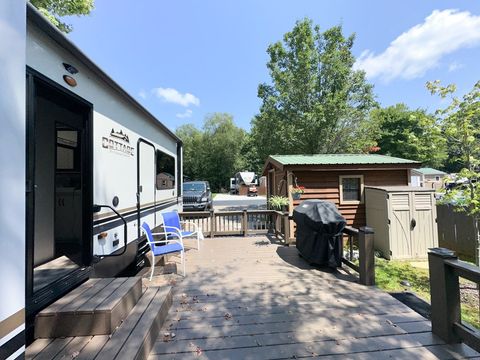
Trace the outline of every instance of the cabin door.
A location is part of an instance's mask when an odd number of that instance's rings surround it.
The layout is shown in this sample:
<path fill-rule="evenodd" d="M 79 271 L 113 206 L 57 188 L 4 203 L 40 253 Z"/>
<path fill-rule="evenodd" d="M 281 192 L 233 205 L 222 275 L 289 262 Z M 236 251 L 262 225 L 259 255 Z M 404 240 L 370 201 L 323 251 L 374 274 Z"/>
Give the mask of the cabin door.
<path fill-rule="evenodd" d="M 27 170 L 27 302 L 31 302 L 31 308 L 39 306 L 43 300 L 47 303 L 82 280 L 82 272 L 87 272 L 91 259 L 92 204 L 91 197 L 91 163 L 88 159 L 90 141 L 87 135 L 91 108 L 71 95 L 46 81 L 30 74 L 27 78 L 28 91 Z"/>
<path fill-rule="evenodd" d="M 138 167 L 137 172 L 138 176 L 137 197 L 138 223 L 139 234 L 139 238 L 141 234 L 140 229 L 142 223 L 146 222 L 152 229 L 155 225 L 155 173 L 155 149 L 153 145 L 146 140 L 140 139 L 138 143 L 137 162 Z"/>

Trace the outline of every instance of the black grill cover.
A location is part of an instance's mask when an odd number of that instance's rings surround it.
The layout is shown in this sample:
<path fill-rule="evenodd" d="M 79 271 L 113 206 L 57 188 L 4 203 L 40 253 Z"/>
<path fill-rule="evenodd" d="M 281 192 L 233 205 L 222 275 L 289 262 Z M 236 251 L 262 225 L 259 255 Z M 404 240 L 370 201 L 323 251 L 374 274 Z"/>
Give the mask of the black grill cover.
<path fill-rule="evenodd" d="M 331 202 L 319 200 L 306 200 L 301 203 L 294 209 L 293 218 L 297 226 L 296 231 L 296 246 L 302 257 L 311 263 L 323 266 L 337 267 L 341 266 L 342 250 L 342 244 L 341 237 L 342 231 L 346 225 L 346 220 L 338 211 L 335 205 Z"/>

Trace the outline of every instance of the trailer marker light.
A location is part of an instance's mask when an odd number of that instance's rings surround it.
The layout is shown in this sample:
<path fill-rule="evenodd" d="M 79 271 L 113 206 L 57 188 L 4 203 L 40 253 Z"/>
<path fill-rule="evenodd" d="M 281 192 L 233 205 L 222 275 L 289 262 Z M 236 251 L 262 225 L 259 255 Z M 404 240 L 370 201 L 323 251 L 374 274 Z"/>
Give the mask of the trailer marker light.
<path fill-rule="evenodd" d="M 109 235 L 108 234 L 107 232 L 103 232 L 99 234 L 98 235 L 98 240 L 100 240 L 105 238 Z"/>
<path fill-rule="evenodd" d="M 76 80 L 72 77 L 68 75 L 64 75 L 63 78 L 65 82 L 69 85 L 73 87 L 75 87 L 77 84 Z"/>
<path fill-rule="evenodd" d="M 71 74 L 73 75 L 78 73 L 79 71 L 74 66 L 67 63 L 63 63 L 64 68 Z"/>

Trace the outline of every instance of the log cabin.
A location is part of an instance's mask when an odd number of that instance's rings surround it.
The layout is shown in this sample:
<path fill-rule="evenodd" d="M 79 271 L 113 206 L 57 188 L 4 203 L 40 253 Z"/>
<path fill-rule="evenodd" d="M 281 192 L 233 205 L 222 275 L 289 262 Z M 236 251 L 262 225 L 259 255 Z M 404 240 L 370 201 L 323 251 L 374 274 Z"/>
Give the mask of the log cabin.
<path fill-rule="evenodd" d="M 411 170 L 420 167 L 421 163 L 411 160 L 376 154 L 313 154 L 311 155 L 272 155 L 267 158 L 262 175 L 267 176 L 267 200 L 274 195 L 288 197 L 289 201 L 288 210 L 291 215 L 295 206 L 307 199 L 319 199 L 333 202 L 347 221 L 347 225 L 357 227 L 366 226 L 364 186 L 391 186 L 410 185 Z M 304 192 L 299 199 L 293 199 L 291 192 L 293 187 L 305 187 Z M 294 230 L 292 222 L 290 230 Z"/>

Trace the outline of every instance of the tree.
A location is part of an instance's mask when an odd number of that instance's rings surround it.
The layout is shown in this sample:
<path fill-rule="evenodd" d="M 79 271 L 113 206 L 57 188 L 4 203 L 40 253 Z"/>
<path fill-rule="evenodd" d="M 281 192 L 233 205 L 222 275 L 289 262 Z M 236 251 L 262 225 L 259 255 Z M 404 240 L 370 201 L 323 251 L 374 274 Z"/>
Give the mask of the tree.
<path fill-rule="evenodd" d="M 379 109 L 374 109 L 371 113 L 372 128 L 374 128 L 377 144 L 380 149 L 378 152 L 382 154 L 420 161 L 426 166 L 437 168 L 441 168 L 446 158 L 446 142 L 439 125 L 433 116 L 427 114 L 425 110 L 419 109 L 415 110 L 411 110 L 404 104 L 397 104 L 397 105 Z"/>
<path fill-rule="evenodd" d="M 94 9 L 94 0 L 30 0 L 31 3 L 42 13 L 61 31 L 67 33 L 71 32 L 72 26 L 61 21 L 60 18 L 64 16 L 79 15 L 87 15 Z"/>
<path fill-rule="evenodd" d="M 202 175 L 202 162 L 198 160 L 202 158 L 203 150 L 203 133 L 192 124 L 185 124 L 176 129 L 176 135 L 182 139 L 183 143 L 183 175 L 190 179 L 199 179 Z"/>
<path fill-rule="evenodd" d="M 463 96 L 461 99 L 455 96 L 456 88 L 454 84 L 443 86 L 438 80 L 426 83 L 428 90 L 433 94 L 437 94 L 443 99 L 450 97 L 450 103 L 446 108 L 437 110 L 436 115 L 442 123 L 444 133 L 447 139 L 449 152 L 449 171 L 458 171 L 463 168 L 474 170 L 478 168 L 480 157 L 480 81 L 476 83 L 471 91 Z"/>
<path fill-rule="evenodd" d="M 475 234 L 477 249 L 475 256 L 477 266 L 480 265 L 480 187 L 479 183 L 480 177 L 480 81 L 475 84 L 472 90 L 461 98 L 454 96 L 456 89 L 455 85 L 442 86 L 439 81 L 427 82 L 427 87 L 432 94 L 436 94 L 443 98 L 450 97 L 451 101 L 446 108 L 437 110 L 436 114 L 443 124 L 443 130 L 448 142 L 449 152 L 456 166 L 461 167 L 457 178 L 463 179 L 464 185 L 445 192 L 443 201 L 454 205 L 457 211 L 462 211 L 474 218 Z"/>
<path fill-rule="evenodd" d="M 244 130 L 238 127 L 234 124 L 232 115 L 224 113 L 214 113 L 205 118 L 202 130 L 201 131 L 191 124 L 180 126 L 175 133 L 183 140 L 184 146 L 184 174 L 193 180 L 206 180 L 210 182 L 211 187 L 215 192 L 227 187 L 229 179 L 233 176 L 235 172 L 242 170 L 244 163 L 241 156 L 241 152 L 246 134 Z"/>
<path fill-rule="evenodd" d="M 261 83 L 258 88 L 258 96 L 262 101 L 260 112 L 252 121 L 252 137 L 258 151 L 262 163 L 269 154 L 296 153 L 326 153 L 364 151 L 374 144 L 368 136 L 367 125 L 368 112 L 376 105 L 373 93 L 373 85 L 366 83 L 364 71 L 354 70 L 355 59 L 351 51 L 354 41 L 354 35 L 345 38 L 340 25 L 323 32 L 308 19 L 297 22 L 292 31 L 285 34 L 282 42 L 278 42 L 269 46 L 267 52 L 271 58 L 267 64 L 270 73 L 271 84 Z"/>
<path fill-rule="evenodd" d="M 245 131 L 235 126 L 232 115 L 223 113 L 214 113 L 206 118 L 203 128 L 204 132 L 204 153 L 205 167 L 204 174 L 205 178 L 209 180 L 213 189 L 219 190 L 226 187 L 230 179 L 236 171 L 240 170 L 239 166 L 241 165 L 239 161 L 241 149 L 245 135 Z"/>

